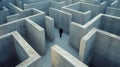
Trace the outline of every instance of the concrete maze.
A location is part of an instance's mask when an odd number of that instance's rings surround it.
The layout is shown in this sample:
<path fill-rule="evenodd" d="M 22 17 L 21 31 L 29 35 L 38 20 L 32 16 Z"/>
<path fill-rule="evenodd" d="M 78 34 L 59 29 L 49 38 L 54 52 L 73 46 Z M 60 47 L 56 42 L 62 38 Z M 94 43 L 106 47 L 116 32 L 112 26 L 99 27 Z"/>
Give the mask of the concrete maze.
<path fill-rule="evenodd" d="M 0 0 L 0 67 L 120 67 L 120 60 L 119 62 L 120 56 L 120 0 Z M 60 35 L 59 32 L 60 28 L 63 30 L 62 36 L 60 39 Z"/>

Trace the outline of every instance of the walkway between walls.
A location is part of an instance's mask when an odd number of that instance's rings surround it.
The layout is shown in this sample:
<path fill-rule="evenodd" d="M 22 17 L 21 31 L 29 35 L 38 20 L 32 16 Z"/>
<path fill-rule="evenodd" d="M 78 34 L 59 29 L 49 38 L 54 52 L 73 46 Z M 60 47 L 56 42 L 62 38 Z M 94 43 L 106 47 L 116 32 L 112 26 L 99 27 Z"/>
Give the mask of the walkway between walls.
<path fill-rule="evenodd" d="M 40 60 L 41 60 L 40 65 L 42 65 L 42 67 L 51 67 L 51 47 L 56 44 L 57 44 L 62 48 L 75 57 L 78 58 L 79 54 L 79 52 L 72 47 L 69 43 L 69 35 L 65 33 L 63 33 L 61 39 L 59 35 L 59 30 L 55 28 L 55 39 L 56 40 L 52 41 L 47 40 L 46 43 L 46 54 L 43 56 L 42 57 Z"/>

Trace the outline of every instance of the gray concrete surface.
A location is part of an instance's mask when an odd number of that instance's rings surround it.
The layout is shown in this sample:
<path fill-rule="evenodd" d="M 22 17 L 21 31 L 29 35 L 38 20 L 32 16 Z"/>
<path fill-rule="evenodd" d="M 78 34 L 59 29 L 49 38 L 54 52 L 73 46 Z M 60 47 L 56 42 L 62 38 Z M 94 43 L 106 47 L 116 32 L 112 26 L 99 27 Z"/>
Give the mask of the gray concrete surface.
<path fill-rule="evenodd" d="M 5 35 L 3 34 L 9 33 L 13 31 L 18 31 L 25 39 L 39 54 L 44 54 L 45 52 L 45 33 L 44 29 L 39 26 L 29 19 L 22 19 L 12 22 L 10 22 L 6 24 L 0 25 L 0 36 Z M 38 33 L 40 34 L 37 34 Z"/>
<path fill-rule="evenodd" d="M 93 29 L 81 39 L 80 49 L 79 56 L 80 60 L 84 62 L 90 66 L 91 67 L 112 67 L 116 66 L 114 67 L 119 67 L 120 65 L 120 61 L 119 63 L 120 56 L 119 52 L 120 42 L 119 44 L 120 40 L 120 37 L 116 35 L 103 31 L 97 29 Z"/>
<path fill-rule="evenodd" d="M 57 45 L 54 45 L 51 49 L 51 55 L 52 63 L 52 67 L 89 67 L 74 57 L 63 49 Z"/>
<path fill-rule="evenodd" d="M 41 12 L 33 8 L 34 9 L 28 9 L 20 11 L 17 13 L 13 15 L 7 16 L 7 22 L 15 21 L 16 20 L 28 17 L 38 14 L 42 13 Z"/>
<path fill-rule="evenodd" d="M 69 13 L 67 13 L 63 11 L 53 8 L 50 8 L 49 11 L 50 16 L 49 14 L 49 16 L 53 18 L 54 18 L 55 26 L 56 27 L 59 29 L 62 28 L 63 30 L 64 31 L 68 33 L 69 33 L 70 29 L 70 24 L 72 17 L 73 16 Z"/>
<path fill-rule="evenodd" d="M 78 59 L 79 55 L 79 53 L 80 52 L 76 51 L 77 50 L 73 48 L 69 43 L 69 35 L 65 33 L 64 32 L 61 39 L 59 36 L 59 31 L 56 27 L 55 29 L 55 39 L 56 40 L 52 41 L 48 39 L 46 39 L 46 54 L 43 56 L 42 57 L 40 60 L 42 61 L 39 62 L 40 66 L 41 67 L 52 67 L 52 66 L 51 62 L 52 64 L 51 59 L 51 47 L 55 45 L 56 44 L 57 44 L 63 49 L 73 56 Z"/>
<path fill-rule="evenodd" d="M 51 0 L 53 1 L 60 2 L 64 2 L 66 6 L 67 5 L 72 4 L 72 0 Z"/>
<path fill-rule="evenodd" d="M 120 17 L 120 9 L 108 7 L 107 6 L 106 13 L 107 14 Z"/>
<path fill-rule="evenodd" d="M 0 37 L 0 51 L 1 49 L 0 54 L 1 54 L 0 57 L 0 66 L 3 67 L 14 67 L 12 66 L 17 67 L 24 67 L 28 66 L 35 65 L 36 62 L 37 64 L 37 60 L 41 58 L 40 57 L 37 53 L 38 52 L 34 52 L 36 51 L 25 41 L 17 31 L 15 31 L 4 35 Z M 26 48 L 27 46 L 27 50 Z"/>
<path fill-rule="evenodd" d="M 93 28 L 97 28 L 111 33 L 116 35 L 120 35 L 119 31 L 119 27 L 120 23 L 118 22 L 120 22 L 120 18 L 118 17 L 113 16 L 105 14 L 100 14 L 93 19 L 84 25 L 81 25 L 77 23 L 73 22 L 69 25 L 71 25 L 70 28 L 70 32 L 71 30 L 70 35 L 70 41 L 72 44 L 70 45 L 74 46 L 78 51 L 79 49 L 79 47 L 80 39 Z M 73 30 L 76 29 L 77 31 L 77 32 Z M 76 33 L 73 33 L 74 32 Z"/>
<path fill-rule="evenodd" d="M 65 6 L 65 3 L 64 2 L 60 2 L 50 1 L 43 1 L 45 2 L 40 2 L 28 4 L 24 5 L 25 10 L 26 9 L 35 8 L 39 10 L 44 11 L 48 16 L 49 14 L 49 8 L 52 7 L 57 9 L 61 9 L 61 7 Z"/>
<path fill-rule="evenodd" d="M 64 7 L 62 7 L 63 12 L 64 11 L 72 14 L 72 21 L 76 22 L 83 25 L 84 24 L 91 20 L 92 19 L 100 13 L 104 13 L 105 12 L 106 4 L 107 3 L 103 3 L 99 5 L 89 4 L 90 3 L 77 2 L 79 3 L 75 3 Z"/>
<path fill-rule="evenodd" d="M 8 63 L 11 64 L 16 64 L 21 67 L 52 67 L 52 65 L 58 65 L 66 67 L 73 66 L 79 66 L 87 64 L 90 67 L 118 67 L 120 66 L 119 57 L 119 37 L 120 33 L 119 32 L 120 23 L 119 11 L 120 1 L 118 0 L 87 0 L 73 0 L 73 1 L 71 5 L 71 0 L 2 0 L 0 3 L 0 38 L 2 38 L 0 42 L 1 46 L 0 49 L 6 48 L 0 52 L 4 54 L 0 56 L 6 56 L 3 58 L 0 57 L 1 60 L 8 59 L 4 61 L 6 62 L 0 62 L 0 63 L 4 64 Z M 60 39 L 59 28 L 62 27 L 64 31 L 61 38 Z M 15 34 L 13 36 L 7 37 L 6 36 L 6 35 L 10 35 L 13 31 L 17 31 L 19 35 Z M 56 43 L 61 48 L 55 47 L 52 53 L 50 52 L 53 45 L 53 48 Z M 56 59 L 54 59 L 58 57 L 56 64 L 52 64 L 55 63 L 50 61 L 56 60 Z M 51 59 L 51 55 L 53 56 L 53 54 L 58 56 L 56 56 Z M 107 13 L 105 14 L 98 14 L 100 13 Z M 9 45 L 7 47 L 3 47 L 7 45 L 5 44 Z M 13 50 L 9 48 L 14 47 Z M 98 28 L 93 30 L 92 31 L 93 28 Z M 10 46 L 11 44 L 16 46 Z M 65 52 L 68 55 L 64 55 Z M 78 3 L 73 3 L 75 1 Z M 26 46 L 26 44 L 28 45 L 30 46 Z M 26 43 L 28 42 L 29 44 Z M 73 59 L 75 60 L 70 60 Z"/>
<path fill-rule="evenodd" d="M 46 33 L 49 39 L 54 40 L 55 38 L 55 32 L 54 27 L 55 29 L 54 24 L 54 19 L 50 18 L 52 17 L 46 16 L 45 27 L 46 25 Z"/>
<path fill-rule="evenodd" d="M 9 10 L 5 7 L 2 7 L 2 10 L 0 12 L 0 24 L 8 23 L 7 22 L 6 16 L 7 18 L 8 14 L 9 16 L 10 14 Z"/>

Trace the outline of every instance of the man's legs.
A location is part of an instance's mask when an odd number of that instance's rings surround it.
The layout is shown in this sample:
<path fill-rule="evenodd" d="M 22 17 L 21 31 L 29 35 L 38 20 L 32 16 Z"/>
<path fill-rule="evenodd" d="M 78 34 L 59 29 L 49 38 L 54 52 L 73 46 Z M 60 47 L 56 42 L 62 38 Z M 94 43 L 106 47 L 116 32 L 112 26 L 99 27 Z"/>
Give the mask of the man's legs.
<path fill-rule="evenodd" d="M 60 39 L 62 37 L 62 33 L 60 33 Z"/>

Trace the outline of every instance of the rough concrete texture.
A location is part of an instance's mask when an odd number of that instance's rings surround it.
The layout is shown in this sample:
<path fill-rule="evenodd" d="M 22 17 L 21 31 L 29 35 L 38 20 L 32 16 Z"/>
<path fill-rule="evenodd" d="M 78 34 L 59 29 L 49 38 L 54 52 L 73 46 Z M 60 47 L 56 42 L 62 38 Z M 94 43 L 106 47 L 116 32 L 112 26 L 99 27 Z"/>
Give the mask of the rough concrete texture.
<path fill-rule="evenodd" d="M 119 17 L 117 17 L 105 14 L 100 14 L 98 15 L 93 19 L 84 25 L 81 25 L 77 23 L 73 22 L 69 25 L 71 25 L 70 28 L 70 36 L 71 38 L 70 39 L 71 45 L 75 47 L 75 48 L 79 50 L 79 44 L 80 46 L 79 42 L 80 44 L 80 39 L 93 28 L 97 28 L 111 33 L 118 35 L 120 35 L 119 31 L 119 27 L 120 23 L 119 25 L 120 19 Z M 77 32 L 74 33 L 74 29 L 78 30 L 77 31 Z"/>
<path fill-rule="evenodd" d="M 46 28 L 46 32 L 48 33 L 46 33 L 49 39 L 50 38 L 52 40 L 56 39 L 55 38 L 54 25 L 54 19 L 50 18 L 52 17 L 46 16 L 45 26 Z"/>
<path fill-rule="evenodd" d="M 71 55 L 67 52 L 57 45 L 54 45 L 51 49 L 52 65 L 52 67 L 89 67 L 83 63 Z"/>
<path fill-rule="evenodd" d="M 38 52 L 34 52 L 36 51 L 25 41 L 17 31 L 13 31 L 13 32 L 7 34 L 0 37 L 0 49 L 1 47 L 0 51 L 1 49 L 0 54 L 1 54 L 0 57 L 1 57 L 0 60 L 0 67 L 16 67 L 14 66 L 18 67 L 22 67 L 31 66 L 36 64 L 38 59 L 40 59 L 40 56 L 36 53 Z M 27 46 L 27 50 L 26 48 Z"/>
<path fill-rule="evenodd" d="M 72 0 L 51 0 L 54 1 L 59 2 L 63 2 L 67 5 L 72 4 Z"/>
<path fill-rule="evenodd" d="M 82 2 L 90 3 L 95 4 L 96 4 L 96 5 L 101 3 L 101 0 L 73 0 L 73 3 Z"/>
<path fill-rule="evenodd" d="M 53 8 L 50 8 L 49 11 L 50 17 L 54 18 L 56 28 L 57 27 L 58 28 L 62 28 L 63 30 L 64 31 L 68 33 L 69 33 L 70 28 L 70 24 L 72 16 L 70 13 L 67 13 L 63 11 Z"/>
<path fill-rule="evenodd" d="M 0 12 L 0 24 L 8 23 L 7 22 L 6 16 L 7 17 L 9 14 L 10 16 L 9 10 L 5 7 L 4 6 Z"/>
<path fill-rule="evenodd" d="M 120 65 L 119 59 L 120 59 L 119 49 L 120 45 L 120 40 L 119 36 L 103 31 L 96 29 L 94 29 L 92 30 L 81 39 L 80 49 L 79 56 L 80 59 L 91 67 L 112 67 L 116 66 L 114 67 L 119 67 Z"/>
<path fill-rule="evenodd" d="M 43 33 L 45 33 L 44 29 L 39 26 L 33 22 L 29 19 L 22 19 L 9 23 L 1 25 L 0 26 L 0 34 L 1 36 L 7 33 L 9 33 L 16 30 L 23 36 L 34 49 L 40 54 L 44 54 L 45 52 L 45 34 Z M 40 34 L 37 34 L 38 33 Z"/>
<path fill-rule="evenodd" d="M 46 12 L 47 15 L 49 15 L 49 8 L 52 7 L 57 9 L 61 9 L 61 7 L 65 6 L 65 3 L 64 2 L 60 2 L 50 1 L 46 1 L 44 2 L 40 2 L 28 4 L 24 5 L 24 9 L 35 8 L 43 11 Z"/>
<path fill-rule="evenodd" d="M 73 4 L 63 7 L 62 8 L 63 12 L 64 11 L 72 14 L 72 21 L 82 24 L 84 24 L 100 13 L 104 12 L 105 8 L 105 4 L 100 5 L 96 5 L 85 3 L 80 2 L 78 3 Z"/>
<path fill-rule="evenodd" d="M 107 7 L 115 7 L 115 8 L 119 6 L 120 2 L 119 0 L 108 0 L 110 1 L 106 0 L 73 0 L 73 2 L 84 2 L 94 4 L 98 5 L 102 3 L 103 2 L 107 2 Z"/>
<path fill-rule="evenodd" d="M 13 15 L 7 16 L 7 22 L 9 22 L 20 19 L 32 16 L 38 14 L 42 13 L 41 12 L 33 8 L 31 9 L 29 9 L 20 11 L 17 13 Z"/>
<path fill-rule="evenodd" d="M 108 6 L 106 10 L 106 14 L 107 14 L 120 17 L 120 9 L 109 7 Z"/>
<path fill-rule="evenodd" d="M 106 67 L 120 67 L 120 60 L 119 62 L 120 56 L 119 54 L 120 50 L 119 44 L 120 36 L 120 28 L 120 0 L 0 0 L 0 54 L 0 67 L 54 67 Z M 61 38 L 59 31 L 62 27 L 63 31 Z"/>

